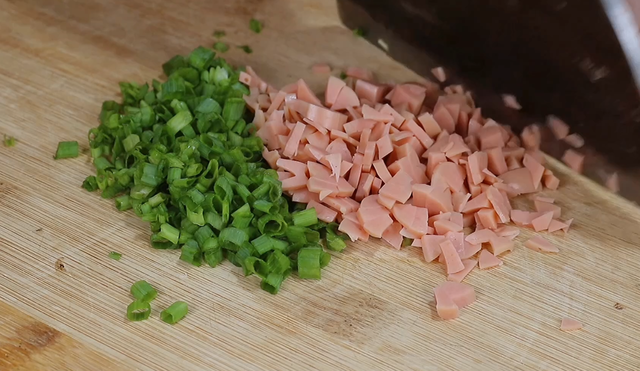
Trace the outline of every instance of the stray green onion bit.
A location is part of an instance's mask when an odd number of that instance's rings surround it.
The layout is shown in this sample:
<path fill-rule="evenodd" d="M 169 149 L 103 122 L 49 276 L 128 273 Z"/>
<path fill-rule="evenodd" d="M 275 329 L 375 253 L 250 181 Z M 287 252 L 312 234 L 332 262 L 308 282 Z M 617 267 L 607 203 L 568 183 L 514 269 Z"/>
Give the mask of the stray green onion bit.
<path fill-rule="evenodd" d="M 82 187 L 91 192 L 100 190 L 102 198 L 113 199 L 118 211 L 130 210 L 151 226 L 151 247 L 167 250 L 180 250 L 179 259 L 191 265 L 215 267 L 227 260 L 241 269 L 246 276 L 256 276 L 263 290 L 273 294 L 278 292 L 286 278 L 303 267 L 300 277 L 317 278 L 330 257 L 323 250 L 342 251 L 347 246 L 335 223 L 328 224 L 318 220 L 315 209 L 304 210 L 304 205 L 296 205 L 284 194 L 276 171 L 269 168 L 262 157 L 263 143 L 255 134 L 256 128 L 253 124 L 253 113 L 248 110 L 242 97 L 250 93 L 248 88 L 239 81 L 240 70 L 233 68 L 213 50 L 199 47 L 186 56 L 176 56 L 161 66 L 168 79 L 147 84 L 124 82 L 120 84 L 122 102 L 108 101 L 103 103 L 98 127 L 89 130 L 89 141 L 95 172 L 84 180 Z M 139 281 L 130 290 L 137 300 L 148 302 L 158 294 L 146 281 Z M 324 254 L 304 258 L 306 254 L 316 254 L 319 248 Z M 299 254 L 303 249 L 313 249 L 309 252 Z"/>
<path fill-rule="evenodd" d="M 174 324 L 178 322 L 186 316 L 188 312 L 188 303 L 181 301 L 177 301 L 167 308 L 161 312 L 160 316 L 162 321 L 170 324 Z"/>
<path fill-rule="evenodd" d="M 157 292 L 147 281 L 142 280 L 134 283 L 130 290 L 134 298 L 140 301 L 148 303 L 154 300 L 157 296 Z"/>
<path fill-rule="evenodd" d="M 213 48 L 215 50 L 222 53 L 226 52 L 230 49 L 229 48 L 228 44 L 219 41 L 219 42 L 214 43 Z"/>
<path fill-rule="evenodd" d="M 355 28 L 353 31 L 354 36 L 358 37 L 362 37 L 366 36 L 367 33 L 365 29 L 358 27 L 359 28 Z"/>
<path fill-rule="evenodd" d="M 260 33 L 262 30 L 263 24 L 259 21 L 255 19 L 251 19 L 250 22 L 250 28 L 253 32 L 258 33 Z"/>
<path fill-rule="evenodd" d="M 109 258 L 113 259 L 114 260 L 119 261 L 121 259 L 122 255 L 122 254 L 113 251 L 109 253 Z"/>
<path fill-rule="evenodd" d="M 213 34 L 213 36 L 217 38 L 221 38 L 225 36 L 226 36 L 226 32 L 223 30 L 215 30 Z"/>
<path fill-rule="evenodd" d="M 238 48 L 243 50 L 245 53 L 250 54 L 254 51 L 252 49 L 249 45 L 239 45 Z"/>
<path fill-rule="evenodd" d="M 14 137 L 10 136 L 4 135 L 4 146 L 7 147 L 14 147 L 16 144 L 16 140 Z"/>
<path fill-rule="evenodd" d="M 347 78 L 347 74 L 345 72 L 341 72 L 339 77 L 341 78 L 339 79 L 345 80 Z"/>
<path fill-rule="evenodd" d="M 61 159 L 74 158 L 78 157 L 79 153 L 79 147 L 77 141 L 64 141 L 58 143 L 56 154 L 54 159 Z"/>
<path fill-rule="evenodd" d="M 130 304 L 127 308 L 127 318 L 131 321 L 140 321 L 145 320 L 149 318 L 151 313 L 151 308 L 149 303 L 147 302 L 136 300 Z"/>

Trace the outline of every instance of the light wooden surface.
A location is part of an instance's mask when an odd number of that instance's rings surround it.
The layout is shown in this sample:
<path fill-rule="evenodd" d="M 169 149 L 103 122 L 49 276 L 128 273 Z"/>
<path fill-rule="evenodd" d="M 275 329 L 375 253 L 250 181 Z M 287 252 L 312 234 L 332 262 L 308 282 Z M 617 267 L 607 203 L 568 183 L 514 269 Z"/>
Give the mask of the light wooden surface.
<path fill-rule="evenodd" d="M 248 56 L 235 49 L 227 55 L 233 63 L 248 63 L 276 86 L 288 83 L 301 76 L 311 77 L 309 67 L 320 60 L 337 66 L 358 65 L 375 69 L 383 79 L 406 80 L 415 76 L 340 26 L 333 1 L 289 1 L 31 0 L 0 0 L 0 131 L 18 138 L 17 147 L 0 149 L 0 370 L 197 370 L 202 369 L 339 370 L 640 370 L 640 211 L 588 181 L 558 169 L 563 185 L 560 191 L 548 194 L 558 198 L 566 217 L 576 218 L 569 236 L 549 236 L 562 250 L 557 256 L 537 254 L 520 246 L 529 233 L 519 236 L 516 249 L 498 270 L 473 272 L 466 281 L 477 289 L 478 300 L 452 323 L 436 320 L 431 289 L 444 279 L 440 265 L 425 264 L 416 248 L 396 252 L 376 242 L 354 244 L 344 253 L 335 257 L 319 282 L 289 279 L 276 297 L 261 291 L 255 278 L 243 278 L 239 269 L 227 263 L 217 269 L 191 267 L 178 260 L 177 252 L 150 249 L 148 226 L 130 213 L 118 213 L 111 202 L 81 190 L 80 183 L 93 170 L 86 155 L 64 162 L 51 160 L 59 140 L 77 140 L 86 148 L 86 132 L 96 124 L 102 100 L 116 98 L 118 80 L 147 81 L 161 74 L 160 64 L 176 53 L 186 53 L 198 45 L 211 45 L 213 29 L 226 29 L 229 43 L 250 44 L 255 52 Z M 130 283 L 145 278 L 160 291 L 151 320 L 132 324 L 124 318 Z M 178 299 L 190 303 L 190 315 L 172 327 L 158 320 L 159 310 Z M 573 334 L 558 331 L 563 315 L 583 321 L 585 328 Z M 252 15 L 265 21 L 264 33 L 253 36 L 247 26 Z M 54 263 L 61 257 L 65 259 L 67 272 L 56 271 Z M 112 249 L 124 255 L 119 263 L 107 257 Z"/>

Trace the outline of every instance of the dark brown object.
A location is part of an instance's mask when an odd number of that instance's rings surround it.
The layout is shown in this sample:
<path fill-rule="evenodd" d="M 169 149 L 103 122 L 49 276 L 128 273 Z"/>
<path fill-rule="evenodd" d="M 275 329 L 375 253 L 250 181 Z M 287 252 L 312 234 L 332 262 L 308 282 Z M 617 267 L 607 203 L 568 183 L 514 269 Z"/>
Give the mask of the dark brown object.
<path fill-rule="evenodd" d="M 341 18 L 347 27 L 367 29 L 366 38 L 376 46 L 381 38 L 388 47 L 388 54 L 423 76 L 429 76 L 431 67 L 443 65 L 449 77 L 445 84 L 462 84 L 473 93 L 484 114 L 519 130 L 533 122 L 543 122 L 547 115 L 554 114 L 568 123 L 572 130 L 585 138 L 585 174 L 603 183 L 602 174 L 618 170 L 621 175 L 621 194 L 639 201 L 636 189 L 640 171 L 640 89 L 640 40 L 634 18 L 624 0 L 548 0 L 534 1 L 512 0 L 471 1 L 455 0 L 409 0 L 387 1 L 339 0 Z M 569 145 L 544 137 L 542 150 L 559 158 Z M 500 94 L 514 94 L 523 108 L 520 112 L 505 107 Z"/>
<path fill-rule="evenodd" d="M 66 268 L 64 260 L 64 258 L 58 258 L 60 259 L 56 260 L 55 265 L 56 270 L 63 272 L 66 272 Z"/>

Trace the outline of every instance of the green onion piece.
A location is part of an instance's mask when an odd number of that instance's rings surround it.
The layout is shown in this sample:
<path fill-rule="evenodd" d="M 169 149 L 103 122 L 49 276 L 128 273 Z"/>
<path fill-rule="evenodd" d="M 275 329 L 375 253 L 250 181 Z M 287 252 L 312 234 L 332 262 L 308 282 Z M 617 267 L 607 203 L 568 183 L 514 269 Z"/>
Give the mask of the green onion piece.
<path fill-rule="evenodd" d="M 295 226 L 308 227 L 317 223 L 318 222 L 317 215 L 315 208 L 312 208 L 292 214 L 293 218 L 293 222 Z"/>
<path fill-rule="evenodd" d="M 167 132 L 171 135 L 174 136 L 181 130 L 191 123 L 191 121 L 194 119 L 189 111 L 180 111 L 167 122 L 166 127 Z"/>
<path fill-rule="evenodd" d="M 83 181 L 82 188 L 90 192 L 94 192 L 95 190 L 99 189 L 96 177 L 94 176 L 89 176 Z"/>
<path fill-rule="evenodd" d="M 114 260 L 119 261 L 121 259 L 122 255 L 122 254 L 113 251 L 109 253 L 109 258 L 113 259 Z"/>
<path fill-rule="evenodd" d="M 215 30 L 213 34 L 213 36 L 217 38 L 221 38 L 225 36 L 226 34 L 227 33 L 223 30 Z"/>
<path fill-rule="evenodd" d="M 321 279 L 321 259 L 323 252 L 321 248 L 309 247 L 311 248 L 302 248 L 298 253 L 298 257 L 297 261 L 298 265 L 298 277 L 305 279 Z"/>
<path fill-rule="evenodd" d="M 182 247 L 180 259 L 195 266 L 200 266 L 202 258 L 202 253 L 198 243 L 194 240 L 190 238 Z"/>
<path fill-rule="evenodd" d="M 331 259 L 331 254 L 327 253 L 328 252 L 323 252 L 320 259 L 320 266 L 321 268 L 325 268 L 330 263 Z"/>
<path fill-rule="evenodd" d="M 285 275 L 276 273 L 269 273 L 261 282 L 261 288 L 266 291 L 274 295 L 278 293 L 282 283 L 286 277 Z"/>
<path fill-rule="evenodd" d="M 188 311 L 188 303 L 181 301 L 177 301 L 167 308 L 161 312 L 160 316 L 161 320 L 169 324 L 175 324 L 181 320 L 187 315 Z"/>
<path fill-rule="evenodd" d="M 14 147 L 16 144 L 16 140 L 14 137 L 10 136 L 4 135 L 4 146 L 7 147 Z"/>
<path fill-rule="evenodd" d="M 220 242 L 224 244 L 224 243 L 229 242 L 237 246 L 241 246 L 243 243 L 247 242 L 249 238 L 248 234 L 244 231 L 240 229 L 232 227 L 224 228 L 220 233 L 219 238 Z"/>
<path fill-rule="evenodd" d="M 56 154 L 54 159 L 63 159 L 74 158 L 78 157 L 79 153 L 79 147 L 77 141 L 63 141 L 58 143 Z"/>
<path fill-rule="evenodd" d="M 246 105 L 243 98 L 230 98 L 225 101 L 223 109 L 222 116 L 224 120 L 228 122 L 231 121 L 235 121 L 241 118 L 244 113 Z"/>
<path fill-rule="evenodd" d="M 137 300 L 130 304 L 127 308 L 127 318 L 131 321 L 140 321 L 145 320 L 149 318 L 151 313 L 151 307 L 149 303 L 150 302 L 146 302 Z"/>
<path fill-rule="evenodd" d="M 259 21 L 255 19 L 251 19 L 249 25 L 251 30 L 255 33 L 260 33 L 262 30 L 263 24 Z"/>
<path fill-rule="evenodd" d="M 134 283 L 131 287 L 130 291 L 134 298 L 140 301 L 148 303 L 154 300 L 157 296 L 157 292 L 147 281 L 141 280 Z"/>
<path fill-rule="evenodd" d="M 158 236 L 163 238 L 173 243 L 173 244 L 177 244 L 179 240 L 180 232 L 178 229 L 166 223 L 161 225 L 161 229 L 159 233 L 158 232 Z"/>
<path fill-rule="evenodd" d="M 223 53 L 228 51 L 229 49 L 229 45 L 223 42 L 218 41 L 213 44 L 213 49 L 219 52 Z"/>
<path fill-rule="evenodd" d="M 273 238 L 270 237 L 266 235 L 262 235 L 257 238 L 251 241 L 251 243 L 259 255 L 262 255 L 269 251 L 274 249 L 274 245 Z"/>
<path fill-rule="evenodd" d="M 115 199 L 116 207 L 119 211 L 124 211 L 128 210 L 132 208 L 131 197 L 128 195 L 124 195 L 120 196 Z"/>
<path fill-rule="evenodd" d="M 131 134 L 125 138 L 122 142 L 125 150 L 126 152 L 130 152 L 140 141 L 140 137 L 135 134 Z"/>
<path fill-rule="evenodd" d="M 346 73 L 345 72 L 341 72 L 339 76 L 340 78 L 340 79 L 344 80 L 348 77 Z"/>
<path fill-rule="evenodd" d="M 207 264 L 212 268 L 217 266 L 224 259 L 224 255 L 217 238 L 211 237 L 205 241 L 202 245 L 202 250 L 204 254 L 204 259 Z"/>
<path fill-rule="evenodd" d="M 358 27 L 359 28 L 355 28 L 353 31 L 354 36 L 358 37 L 362 37 L 366 36 L 367 32 L 365 29 Z"/>
<path fill-rule="evenodd" d="M 252 48 L 248 45 L 240 45 L 237 47 L 245 52 L 245 53 L 250 54 L 253 52 Z"/>
<path fill-rule="evenodd" d="M 341 236 L 337 234 L 337 226 L 334 222 L 326 227 L 326 235 L 325 237 L 327 242 L 326 247 L 330 250 L 339 252 L 344 250 L 347 246 L 344 240 Z"/>

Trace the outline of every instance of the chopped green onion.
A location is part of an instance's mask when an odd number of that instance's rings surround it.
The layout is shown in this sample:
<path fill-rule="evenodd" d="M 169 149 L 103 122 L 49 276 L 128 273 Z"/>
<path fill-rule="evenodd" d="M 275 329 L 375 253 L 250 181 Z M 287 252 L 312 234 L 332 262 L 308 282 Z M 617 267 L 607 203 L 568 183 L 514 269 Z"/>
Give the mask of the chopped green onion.
<path fill-rule="evenodd" d="M 125 194 L 125 195 L 120 196 L 115 199 L 116 204 L 116 208 L 120 211 L 124 211 L 128 210 L 132 208 L 131 198 L 130 196 Z"/>
<path fill-rule="evenodd" d="M 250 54 L 253 52 L 252 48 L 248 45 L 240 45 L 237 47 L 245 52 L 245 53 Z"/>
<path fill-rule="evenodd" d="M 79 153 L 79 147 L 77 141 L 63 141 L 58 143 L 56 154 L 54 159 L 63 159 L 74 158 L 78 157 Z"/>
<path fill-rule="evenodd" d="M 340 76 L 340 79 L 344 80 L 348 77 L 346 73 L 344 72 L 345 71 L 341 72 L 339 78 Z"/>
<path fill-rule="evenodd" d="M 293 222 L 295 226 L 308 227 L 318 223 L 317 214 L 315 208 L 311 208 L 306 210 L 297 212 L 293 214 Z"/>
<path fill-rule="evenodd" d="M 226 43 L 218 41 L 213 44 L 213 49 L 219 52 L 223 53 L 228 51 L 229 49 L 229 45 Z"/>
<path fill-rule="evenodd" d="M 255 19 L 251 19 L 250 22 L 250 29 L 255 33 L 260 33 L 262 30 L 263 24 L 259 21 Z"/>
<path fill-rule="evenodd" d="M 131 321 L 140 321 L 145 320 L 149 318 L 151 313 L 151 308 L 149 302 L 142 301 L 136 300 L 130 304 L 127 308 L 127 318 Z"/>
<path fill-rule="evenodd" d="M 4 146 L 7 147 L 14 147 L 16 144 L 16 140 L 14 137 L 10 136 L 4 135 Z"/>
<path fill-rule="evenodd" d="M 161 320 L 169 324 L 174 324 L 178 322 L 186 316 L 188 312 L 188 303 L 181 301 L 177 301 L 167 308 L 160 313 Z"/>
<path fill-rule="evenodd" d="M 227 33 L 223 30 L 215 30 L 213 34 L 213 36 L 217 38 L 221 38 L 225 36 L 226 34 Z"/>
<path fill-rule="evenodd" d="M 123 141 L 124 150 L 129 153 L 140 141 L 139 135 L 133 134 L 128 135 Z"/>
<path fill-rule="evenodd" d="M 158 236 L 164 238 L 169 241 L 175 244 L 177 244 L 179 240 L 180 232 L 178 229 L 168 224 L 163 224 L 162 223 L 160 233 L 159 231 Z"/>
<path fill-rule="evenodd" d="M 365 29 L 358 27 L 359 28 L 355 28 L 353 31 L 354 36 L 358 37 L 362 37 L 366 36 L 367 32 Z"/>
<path fill-rule="evenodd" d="M 90 192 L 94 192 L 95 190 L 99 189 L 96 177 L 94 176 L 89 176 L 83 181 L 82 188 Z"/>
<path fill-rule="evenodd" d="M 122 99 L 120 103 L 112 101 L 104 102 L 99 117 L 99 126 L 89 131 L 89 147 L 95 170 L 94 174 L 86 178 L 81 186 L 89 191 L 100 190 L 102 198 L 114 199 L 117 210 L 131 210 L 142 220 L 150 223 L 151 232 L 150 245 L 156 249 L 180 249 L 180 259 L 192 264 L 214 267 L 226 260 L 243 269 L 245 275 L 256 275 L 262 280 L 261 287 L 272 294 L 278 292 L 283 281 L 294 271 L 298 270 L 298 255 L 301 250 L 325 245 L 328 250 L 342 251 L 346 245 L 335 224 L 326 224 L 317 220 L 315 210 L 304 210 L 304 205 L 293 204 L 285 197 L 276 171 L 269 168 L 262 158 L 263 142 L 256 134 L 252 111 L 247 110 L 243 97 L 251 93 L 238 79 L 242 69 L 236 69 L 217 56 L 215 50 L 199 47 L 186 56 L 176 56 L 162 66 L 167 81 L 143 84 L 126 82 L 120 84 Z M 323 251 L 318 260 L 320 269 L 329 262 L 331 256 Z M 217 40 L 219 53 L 224 43 Z M 248 46 L 242 46 L 246 52 L 252 52 Z"/>
<path fill-rule="evenodd" d="M 298 277 L 305 279 L 321 279 L 321 260 L 323 252 L 321 248 L 310 247 L 301 249 L 298 253 L 298 257 L 297 261 L 298 265 Z"/>
<path fill-rule="evenodd" d="M 174 136 L 181 130 L 191 123 L 191 121 L 194 119 L 189 111 L 180 111 L 168 121 L 166 125 L 167 131 L 170 135 Z"/>
<path fill-rule="evenodd" d="M 200 266 L 202 258 L 202 252 L 198 244 L 195 240 L 191 239 L 186 242 L 182 247 L 180 259 L 195 266 Z"/>
<path fill-rule="evenodd" d="M 122 254 L 113 251 L 109 253 L 109 258 L 113 259 L 114 260 L 119 261 L 121 259 L 122 255 Z"/>
<path fill-rule="evenodd" d="M 157 296 L 157 292 L 147 281 L 142 280 L 134 283 L 131 287 L 130 291 L 134 298 L 140 301 L 145 302 L 150 302 L 154 300 Z"/>
<path fill-rule="evenodd" d="M 243 243 L 247 242 L 249 238 L 248 234 L 244 231 L 238 228 L 228 227 L 221 231 L 219 237 L 220 242 L 224 244 L 224 243 L 229 242 L 237 246 L 241 246 Z"/>

